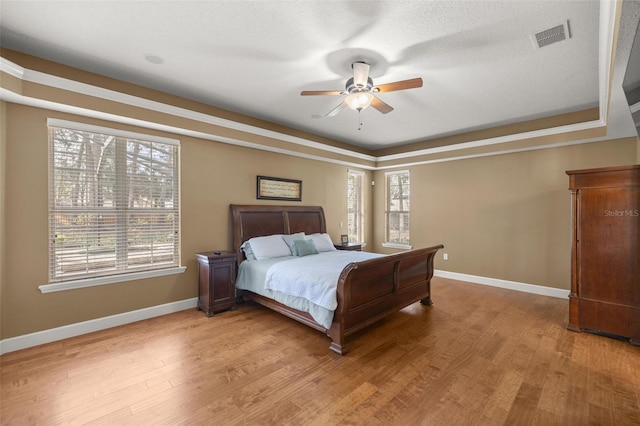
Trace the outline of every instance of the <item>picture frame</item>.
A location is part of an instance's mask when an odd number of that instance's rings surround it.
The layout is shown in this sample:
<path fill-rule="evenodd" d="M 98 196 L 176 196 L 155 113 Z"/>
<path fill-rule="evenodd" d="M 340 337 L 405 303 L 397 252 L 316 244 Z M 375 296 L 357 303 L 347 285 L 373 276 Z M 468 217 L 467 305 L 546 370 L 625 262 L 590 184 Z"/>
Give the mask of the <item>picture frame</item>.
<path fill-rule="evenodd" d="M 257 175 L 257 199 L 270 200 L 295 201 L 302 201 L 302 181 L 298 180 L 264 176 Z"/>
<path fill-rule="evenodd" d="M 345 246 L 349 244 L 349 240 L 348 235 L 344 234 L 342 234 L 341 237 L 341 243 L 344 247 Z"/>

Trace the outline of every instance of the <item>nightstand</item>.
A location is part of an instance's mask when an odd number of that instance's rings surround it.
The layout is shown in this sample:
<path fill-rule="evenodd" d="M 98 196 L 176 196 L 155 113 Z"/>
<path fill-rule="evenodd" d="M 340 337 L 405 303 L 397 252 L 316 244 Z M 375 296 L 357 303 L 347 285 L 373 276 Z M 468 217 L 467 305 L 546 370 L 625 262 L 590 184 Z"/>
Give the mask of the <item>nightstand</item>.
<path fill-rule="evenodd" d="M 212 316 L 214 313 L 233 308 L 236 302 L 235 285 L 236 263 L 236 253 L 228 251 L 210 251 L 196 254 L 199 268 L 199 292 L 198 309 L 203 311 L 208 316 Z"/>
<path fill-rule="evenodd" d="M 356 251 L 361 251 L 362 247 L 363 246 L 359 243 L 349 243 L 345 244 L 334 244 L 334 247 L 339 250 Z"/>

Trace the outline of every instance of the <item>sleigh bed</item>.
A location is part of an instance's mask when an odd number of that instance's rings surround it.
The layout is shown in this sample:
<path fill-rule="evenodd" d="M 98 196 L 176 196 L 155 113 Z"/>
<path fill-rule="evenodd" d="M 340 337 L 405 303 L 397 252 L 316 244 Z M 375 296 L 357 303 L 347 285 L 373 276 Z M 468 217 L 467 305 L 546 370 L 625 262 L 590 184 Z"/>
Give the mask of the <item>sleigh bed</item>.
<path fill-rule="evenodd" d="M 340 354 L 346 353 L 345 343 L 348 337 L 386 316 L 418 301 L 426 305 L 431 305 L 430 281 L 433 275 L 433 262 L 435 254 L 443 245 L 430 247 L 350 263 L 340 272 L 336 290 L 337 305 L 329 324 L 321 325 L 308 313 L 288 306 L 262 294 L 247 290 L 238 290 L 239 298 L 252 300 L 326 334 L 331 338 L 330 349 Z M 255 237 L 293 234 L 303 232 L 307 235 L 326 233 L 326 224 L 323 209 L 319 206 L 274 206 L 230 205 L 233 224 L 233 248 L 237 253 L 239 266 L 245 259 L 245 252 L 241 248 L 245 242 Z"/>

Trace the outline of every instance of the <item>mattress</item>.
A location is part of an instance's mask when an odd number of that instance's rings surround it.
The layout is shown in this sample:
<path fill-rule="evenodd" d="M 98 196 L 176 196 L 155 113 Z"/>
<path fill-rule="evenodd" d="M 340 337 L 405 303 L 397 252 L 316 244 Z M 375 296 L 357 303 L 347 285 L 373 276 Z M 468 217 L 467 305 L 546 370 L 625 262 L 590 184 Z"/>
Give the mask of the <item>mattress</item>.
<path fill-rule="evenodd" d="M 289 256 L 260 260 L 244 261 L 240 264 L 236 281 L 236 288 L 253 292 L 269 298 L 287 306 L 310 314 L 315 321 L 326 329 L 330 328 L 333 318 L 334 310 L 322 306 L 307 298 L 270 289 L 265 288 L 267 276 L 271 276 L 270 271 L 274 265 L 279 265 L 272 269 L 283 269 L 291 271 L 298 265 L 303 265 L 306 274 L 311 277 L 317 277 L 318 273 L 313 272 L 309 260 L 317 259 L 326 265 L 327 258 L 336 263 L 335 276 L 328 280 L 332 287 L 329 291 L 332 291 L 335 298 L 339 273 L 346 265 L 352 262 L 383 256 L 379 254 L 353 251 L 333 251 L 305 257 Z"/>

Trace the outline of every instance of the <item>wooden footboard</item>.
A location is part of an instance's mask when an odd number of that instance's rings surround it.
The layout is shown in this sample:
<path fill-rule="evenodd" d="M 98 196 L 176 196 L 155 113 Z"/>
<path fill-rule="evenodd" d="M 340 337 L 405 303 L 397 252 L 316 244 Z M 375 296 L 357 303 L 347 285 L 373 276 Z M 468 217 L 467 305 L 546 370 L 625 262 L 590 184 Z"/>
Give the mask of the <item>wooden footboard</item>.
<path fill-rule="evenodd" d="M 435 254 L 443 245 L 435 246 L 349 264 L 342 272 L 338 284 L 337 291 L 338 307 L 335 312 L 332 327 L 326 332 L 332 340 L 330 348 L 340 354 L 346 353 L 345 342 L 349 336 L 386 316 L 403 308 L 419 300 L 424 304 L 431 305 L 430 281 L 433 275 Z"/>

